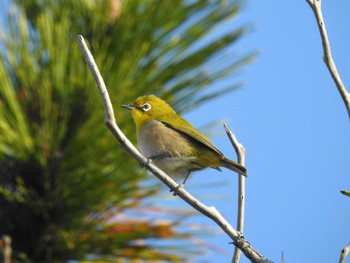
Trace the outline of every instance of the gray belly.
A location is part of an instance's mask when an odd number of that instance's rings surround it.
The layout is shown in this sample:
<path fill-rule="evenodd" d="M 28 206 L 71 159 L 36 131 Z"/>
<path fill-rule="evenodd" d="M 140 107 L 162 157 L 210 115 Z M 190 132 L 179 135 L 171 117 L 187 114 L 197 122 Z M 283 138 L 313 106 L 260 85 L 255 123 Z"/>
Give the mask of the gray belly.
<path fill-rule="evenodd" d="M 167 157 L 165 158 L 159 158 L 154 159 L 152 163 L 154 164 L 168 175 L 174 179 L 175 180 L 185 179 L 185 178 L 191 171 L 200 170 L 201 168 L 195 161 L 195 157 Z"/>
<path fill-rule="evenodd" d="M 138 143 L 140 151 L 146 158 L 151 158 L 154 160 L 151 162 L 174 179 L 184 179 L 190 171 L 202 169 L 201 168 L 196 161 L 197 158 L 191 154 L 189 141 L 176 131 L 166 126 L 160 122 L 154 120 L 145 125 L 140 131 L 138 137 Z"/>

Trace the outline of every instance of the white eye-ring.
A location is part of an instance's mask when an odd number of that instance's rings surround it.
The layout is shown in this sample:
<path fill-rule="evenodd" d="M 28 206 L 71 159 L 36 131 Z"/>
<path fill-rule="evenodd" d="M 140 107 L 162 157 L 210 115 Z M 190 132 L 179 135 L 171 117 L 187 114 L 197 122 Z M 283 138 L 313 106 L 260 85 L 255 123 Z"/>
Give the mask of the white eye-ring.
<path fill-rule="evenodd" d="M 151 109 L 151 105 L 148 103 L 146 103 L 142 106 L 142 110 L 146 112 L 150 110 Z"/>

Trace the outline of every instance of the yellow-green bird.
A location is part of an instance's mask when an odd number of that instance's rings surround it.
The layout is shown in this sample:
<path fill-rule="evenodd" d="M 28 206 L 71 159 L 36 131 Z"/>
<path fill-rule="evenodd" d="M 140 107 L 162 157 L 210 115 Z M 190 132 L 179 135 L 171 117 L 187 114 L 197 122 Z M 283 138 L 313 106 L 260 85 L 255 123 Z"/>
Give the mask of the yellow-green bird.
<path fill-rule="evenodd" d="M 187 121 L 176 113 L 165 101 L 153 95 L 139 97 L 133 104 L 123 104 L 121 106 L 131 111 L 137 130 L 137 138 L 140 152 L 155 165 L 174 179 L 184 179 L 183 183 L 184 185 L 191 172 L 201 170 L 205 168 L 212 168 L 220 170 L 221 166 L 243 175 L 246 175 L 246 168 L 243 166 L 225 157 L 222 152 L 213 145 L 209 138 L 198 130 Z"/>

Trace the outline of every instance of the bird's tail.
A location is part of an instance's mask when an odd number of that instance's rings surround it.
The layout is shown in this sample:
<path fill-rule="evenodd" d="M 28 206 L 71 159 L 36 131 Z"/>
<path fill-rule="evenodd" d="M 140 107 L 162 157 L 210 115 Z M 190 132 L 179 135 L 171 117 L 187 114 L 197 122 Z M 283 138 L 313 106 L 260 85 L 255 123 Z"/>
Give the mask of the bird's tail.
<path fill-rule="evenodd" d="M 236 162 L 229 159 L 225 157 L 223 157 L 222 162 L 223 166 L 235 172 L 242 175 L 247 176 L 247 171 L 245 167 L 241 165 Z"/>

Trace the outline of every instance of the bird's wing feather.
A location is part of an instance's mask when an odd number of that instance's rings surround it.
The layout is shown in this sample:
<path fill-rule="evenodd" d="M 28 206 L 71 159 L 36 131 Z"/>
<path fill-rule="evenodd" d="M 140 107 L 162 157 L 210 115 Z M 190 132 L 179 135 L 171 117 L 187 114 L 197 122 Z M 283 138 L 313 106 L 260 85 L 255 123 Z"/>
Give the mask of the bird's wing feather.
<path fill-rule="evenodd" d="M 176 115 L 170 117 L 168 116 L 167 115 L 166 119 L 161 116 L 157 119 L 167 126 L 188 136 L 207 147 L 216 153 L 221 156 L 223 156 L 223 154 L 209 139 L 209 138 L 199 131 L 191 124 L 180 116 Z"/>

